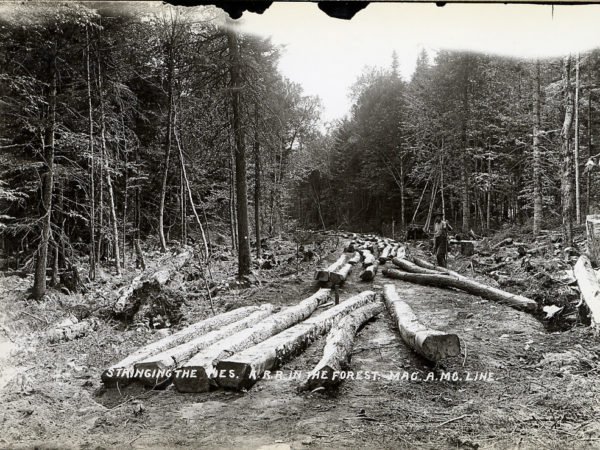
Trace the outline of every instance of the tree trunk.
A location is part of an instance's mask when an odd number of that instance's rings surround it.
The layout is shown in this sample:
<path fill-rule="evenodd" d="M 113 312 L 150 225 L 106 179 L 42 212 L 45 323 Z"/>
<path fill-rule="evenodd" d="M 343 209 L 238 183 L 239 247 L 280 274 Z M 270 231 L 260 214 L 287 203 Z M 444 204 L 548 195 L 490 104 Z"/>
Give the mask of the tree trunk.
<path fill-rule="evenodd" d="M 273 370 L 289 360 L 303 350 L 317 337 L 325 334 L 344 317 L 351 312 L 361 307 L 376 301 L 378 296 L 372 291 L 365 291 L 318 315 L 310 318 L 258 344 L 228 358 L 222 358 L 216 365 L 216 372 L 225 376 L 217 378 L 218 384 L 223 387 L 239 390 L 251 388 L 264 374 L 266 370 Z"/>
<path fill-rule="evenodd" d="M 159 225 L 159 237 L 162 251 L 167 252 L 167 245 L 164 233 L 164 217 L 165 201 L 169 168 L 169 164 L 172 141 L 173 109 L 174 97 L 173 93 L 174 75 L 174 52 L 173 47 L 174 43 L 170 41 L 168 53 L 168 72 L 167 76 L 168 104 L 167 130 L 166 134 L 165 149 L 160 196 Z"/>
<path fill-rule="evenodd" d="M 574 105 L 574 160 L 575 184 L 575 195 L 576 217 L 576 223 L 581 225 L 580 187 L 579 164 L 579 104 L 580 82 L 580 57 L 577 53 L 576 64 L 575 94 Z"/>
<path fill-rule="evenodd" d="M 587 139 L 588 155 L 588 159 L 593 156 L 592 145 L 592 125 L 591 121 L 592 113 L 592 95 L 591 90 L 588 94 L 588 107 L 587 130 Z M 590 214 L 590 203 L 591 175 L 591 171 L 587 169 L 586 174 L 586 215 Z"/>
<path fill-rule="evenodd" d="M 134 364 L 169 349 L 186 343 L 191 340 L 225 326 L 238 321 L 259 310 L 259 306 L 247 306 L 214 316 L 191 325 L 175 333 L 143 347 L 139 349 L 124 359 L 112 365 L 102 373 L 101 378 L 103 383 L 108 386 L 115 386 L 117 382 L 122 383 L 130 379 L 133 372 Z"/>
<path fill-rule="evenodd" d="M 429 360 L 435 362 L 447 357 L 454 357 L 460 354 L 460 342 L 458 336 L 452 333 L 447 333 L 430 329 L 420 323 L 409 305 L 401 300 L 396 291 L 394 285 L 388 284 L 384 286 L 384 301 L 395 325 L 398 327 L 401 336 L 405 343 L 409 345 L 412 349 Z"/>
<path fill-rule="evenodd" d="M 571 84 L 570 72 L 571 68 L 571 55 L 565 57 L 563 79 L 565 90 L 565 113 L 563 125 L 560 136 L 561 140 L 562 167 L 561 170 L 561 193 L 562 213 L 563 235 L 563 244 L 566 248 L 572 246 L 573 240 L 573 184 L 572 180 L 573 164 L 573 155 L 570 149 L 570 137 L 573 118 L 574 99 L 573 90 Z"/>
<path fill-rule="evenodd" d="M 100 61 L 98 57 L 98 83 L 100 103 L 100 115 L 101 121 L 100 125 L 101 137 L 101 152 L 104 156 L 104 171 L 106 176 L 106 180 L 108 192 L 112 228 L 113 250 L 115 261 L 115 266 L 118 276 L 121 276 L 121 263 L 120 258 L 118 224 L 112 182 L 112 178 L 110 173 L 108 153 L 106 149 L 106 143 L 105 132 L 106 128 L 105 119 L 105 109 L 103 87 Z"/>
<path fill-rule="evenodd" d="M 50 84 L 48 122 L 44 131 L 45 136 L 43 140 L 44 148 L 44 160 L 46 166 L 46 170 L 42 178 L 42 216 L 41 218 L 42 226 L 40 243 L 37 252 L 36 266 L 32 294 L 32 298 L 39 300 L 46 294 L 46 277 L 48 246 L 50 238 L 51 228 L 52 196 L 53 191 L 54 173 L 55 128 L 56 116 L 57 74 L 56 59 L 57 61 L 57 49 L 55 44 L 50 65 Z"/>
<path fill-rule="evenodd" d="M 378 262 L 373 263 L 375 264 L 370 265 L 364 269 L 360 276 L 359 276 L 362 281 L 373 281 L 377 272 L 379 264 Z"/>
<path fill-rule="evenodd" d="M 383 311 L 383 306 L 379 301 L 359 308 L 345 316 L 340 322 L 333 327 L 327 336 L 322 358 L 308 376 L 302 390 L 313 391 L 320 388 L 328 390 L 336 386 L 342 381 L 340 373 L 350 367 L 351 357 L 356 334 L 362 326 L 378 314 Z"/>
<path fill-rule="evenodd" d="M 541 126 L 541 117 L 540 62 L 538 59 L 535 65 L 535 78 L 534 93 L 533 112 L 534 116 L 533 135 L 533 176 L 534 202 L 533 235 L 536 236 L 540 233 L 543 217 L 543 204 L 541 174 L 541 152 L 539 135 Z"/>
<path fill-rule="evenodd" d="M 255 229 L 256 251 L 256 255 L 257 259 L 261 258 L 261 230 L 260 209 L 261 189 L 261 185 L 260 181 L 261 177 L 260 156 L 260 148 L 258 136 L 258 108 L 255 104 L 254 143 L 254 170 L 255 174 L 254 197 L 254 213 Z"/>
<path fill-rule="evenodd" d="M 489 156 L 488 154 L 487 169 L 488 174 L 487 187 L 486 210 L 486 230 L 490 230 L 491 226 L 491 185 L 492 187 L 491 178 L 491 168 L 492 164 L 491 155 L 491 150 Z"/>
<path fill-rule="evenodd" d="M 216 373 L 214 369 L 222 359 L 227 358 L 252 346 L 260 343 L 297 323 L 306 319 L 322 304 L 329 298 L 330 289 L 320 289 L 317 293 L 299 303 L 298 305 L 287 308 L 278 313 L 268 317 L 250 328 L 241 331 L 221 341 L 206 348 L 191 359 L 181 367 L 183 370 L 196 371 L 196 377 L 175 377 L 174 382 L 178 391 L 186 392 L 206 392 L 214 382 Z"/>
<path fill-rule="evenodd" d="M 233 127 L 235 142 L 236 192 L 237 209 L 238 239 L 238 276 L 241 277 L 250 273 L 250 251 L 248 235 L 247 188 L 246 181 L 246 161 L 244 137 L 244 132 L 242 128 L 240 108 L 240 93 L 243 83 L 241 72 L 241 61 L 239 51 L 238 38 L 234 31 L 228 30 L 227 34 L 230 62 L 231 90 L 231 104 L 233 115 Z"/>
<path fill-rule="evenodd" d="M 95 167 L 94 146 L 93 123 L 93 114 L 92 105 L 91 86 L 90 63 L 90 50 L 89 31 L 86 27 L 86 73 L 89 121 L 89 140 L 88 147 L 90 162 L 90 196 L 90 241 L 89 264 L 89 277 L 91 281 L 95 280 L 96 272 L 96 259 L 95 218 L 96 214 L 95 207 Z"/>
<path fill-rule="evenodd" d="M 461 132 L 462 147 L 461 156 L 461 182 L 462 220 L 462 233 L 468 233 L 470 229 L 470 215 L 469 192 L 469 160 L 468 156 L 469 150 L 469 145 L 467 131 L 468 131 L 469 109 L 468 87 L 469 79 L 469 57 L 468 54 L 463 62 L 463 96 Z"/>

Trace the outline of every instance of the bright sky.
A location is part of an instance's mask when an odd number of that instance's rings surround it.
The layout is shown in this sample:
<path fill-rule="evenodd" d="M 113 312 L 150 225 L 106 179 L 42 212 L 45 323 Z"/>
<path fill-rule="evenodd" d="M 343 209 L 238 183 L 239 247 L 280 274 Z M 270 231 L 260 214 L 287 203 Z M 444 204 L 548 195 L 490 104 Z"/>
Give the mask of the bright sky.
<path fill-rule="evenodd" d="M 300 83 L 307 94 L 320 96 L 324 106 L 323 119 L 327 121 L 344 116 L 349 110 L 348 89 L 366 65 L 389 66 L 393 49 L 397 51 L 403 76 L 408 79 L 413 72 L 416 58 L 421 48 L 431 51 L 437 49 L 463 49 L 521 57 L 554 56 L 600 47 L 600 5 L 560 6 L 538 5 L 488 5 L 448 4 L 441 8 L 432 4 L 372 3 L 348 21 L 331 18 L 321 11 L 315 3 L 275 2 L 262 15 L 245 12 L 241 20 L 242 31 L 271 37 L 274 43 L 287 45 L 280 63 L 280 71 L 290 79 Z"/>

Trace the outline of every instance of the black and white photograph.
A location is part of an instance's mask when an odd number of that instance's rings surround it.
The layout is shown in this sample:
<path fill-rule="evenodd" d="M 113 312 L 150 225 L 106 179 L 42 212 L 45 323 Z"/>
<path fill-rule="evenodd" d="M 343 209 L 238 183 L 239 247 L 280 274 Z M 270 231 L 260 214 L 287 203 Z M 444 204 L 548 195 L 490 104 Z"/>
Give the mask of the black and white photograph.
<path fill-rule="evenodd" d="M 0 449 L 240 449 L 263 450 L 354 449 L 600 449 L 600 4 L 524 4 L 428 2 L 306 2 L 16 1 L 0 0 Z"/>

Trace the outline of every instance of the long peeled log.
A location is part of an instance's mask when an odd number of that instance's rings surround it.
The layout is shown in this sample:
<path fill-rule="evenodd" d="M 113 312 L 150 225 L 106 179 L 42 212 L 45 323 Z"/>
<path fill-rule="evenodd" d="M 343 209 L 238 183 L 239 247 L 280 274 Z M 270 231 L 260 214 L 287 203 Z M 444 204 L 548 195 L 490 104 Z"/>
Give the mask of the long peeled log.
<path fill-rule="evenodd" d="M 464 277 L 456 272 L 446 268 L 433 264 L 429 262 L 424 259 L 416 257 L 413 257 L 412 260 L 416 265 L 426 269 L 439 272 L 446 274 L 452 275 L 458 277 Z"/>
<path fill-rule="evenodd" d="M 379 266 L 378 262 L 375 262 L 375 263 L 366 267 L 360 275 L 360 279 L 363 281 L 371 281 L 374 279 L 377 272 Z"/>
<path fill-rule="evenodd" d="M 353 256 L 353 257 L 348 260 L 348 263 L 353 265 L 359 263 L 361 260 L 361 253 L 359 252 L 355 252 Z"/>
<path fill-rule="evenodd" d="M 343 255 L 338 258 L 338 260 L 326 268 L 317 270 L 315 276 L 315 280 L 322 282 L 330 281 L 330 274 L 338 271 L 344 266 L 346 257 Z"/>
<path fill-rule="evenodd" d="M 393 269 L 386 268 L 383 271 L 384 276 L 410 282 L 444 288 L 452 287 L 485 298 L 502 303 L 517 309 L 533 312 L 537 310 L 537 304 L 535 301 L 520 295 L 512 294 L 508 292 L 476 282 L 465 277 L 459 277 L 443 274 L 433 274 L 409 273 Z"/>
<path fill-rule="evenodd" d="M 134 364 L 173 347 L 177 346 L 217 329 L 232 323 L 238 321 L 259 310 L 259 306 L 249 306 L 236 309 L 201 321 L 187 327 L 171 335 L 143 347 L 139 349 L 124 359 L 106 369 L 101 375 L 101 379 L 106 386 L 115 386 L 117 382 L 122 385 L 128 382 L 133 374 Z"/>
<path fill-rule="evenodd" d="M 274 309 L 273 305 L 269 304 L 263 304 L 259 310 L 254 312 L 242 319 L 198 337 L 173 348 L 167 350 L 136 363 L 134 367 L 134 378 L 138 380 L 147 386 L 156 387 L 163 387 L 168 383 L 173 375 L 173 370 L 180 366 L 201 350 L 215 343 L 227 338 L 235 333 L 253 326 L 258 322 L 272 314 Z"/>
<path fill-rule="evenodd" d="M 392 261 L 394 265 L 406 272 L 426 274 L 436 274 L 440 273 L 438 271 L 421 267 L 405 259 L 401 258 L 395 257 Z"/>
<path fill-rule="evenodd" d="M 209 390 L 217 374 L 214 368 L 220 360 L 231 356 L 261 342 L 306 319 L 322 304 L 329 298 L 330 289 L 320 289 L 317 293 L 301 302 L 297 305 L 286 309 L 265 319 L 254 326 L 239 332 L 202 350 L 183 365 L 173 378 L 173 382 L 178 390 L 184 392 L 203 392 Z"/>
<path fill-rule="evenodd" d="M 585 255 L 581 255 L 574 267 L 574 274 L 584 300 L 590 310 L 592 316 L 593 324 L 596 327 L 600 325 L 600 284 L 591 265 L 589 258 Z"/>
<path fill-rule="evenodd" d="M 319 388 L 327 390 L 337 386 L 342 380 L 339 374 L 348 368 L 350 363 L 352 350 L 357 331 L 368 321 L 381 312 L 384 308 L 381 302 L 375 302 L 357 309 L 341 319 L 339 323 L 333 327 L 327 336 L 322 358 L 308 376 L 303 389 L 312 391 Z"/>
<path fill-rule="evenodd" d="M 384 285 L 384 301 L 394 322 L 397 326 L 400 332 L 402 339 L 415 351 L 429 360 L 436 362 L 446 357 L 453 357 L 459 355 L 460 351 L 460 342 L 457 334 L 447 333 L 430 329 L 420 323 L 409 305 L 402 301 L 398 295 L 394 286 L 390 284 Z"/>
<path fill-rule="evenodd" d="M 275 369 L 302 351 L 314 340 L 319 336 L 325 334 L 346 315 L 359 308 L 376 300 L 378 296 L 372 291 L 365 291 L 337 305 L 322 313 L 294 326 L 275 336 L 230 358 L 223 359 L 215 366 L 219 375 L 217 382 L 224 387 L 238 390 L 250 388 L 264 375 L 265 371 Z"/>

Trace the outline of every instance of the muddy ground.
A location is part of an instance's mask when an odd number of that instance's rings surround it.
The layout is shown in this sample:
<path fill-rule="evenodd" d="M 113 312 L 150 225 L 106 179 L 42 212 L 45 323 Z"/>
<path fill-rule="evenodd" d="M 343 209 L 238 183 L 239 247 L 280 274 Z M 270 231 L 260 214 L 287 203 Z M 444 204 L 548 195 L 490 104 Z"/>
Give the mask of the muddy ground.
<path fill-rule="evenodd" d="M 456 291 L 425 287 L 383 278 L 379 272 L 373 283 L 360 282 L 356 268 L 340 292 L 342 300 L 360 291 L 392 283 L 422 321 L 434 328 L 459 334 L 463 353 L 433 368 L 406 347 L 385 312 L 360 331 L 355 344 L 352 366 L 353 373 L 379 372 L 377 379 L 346 380 L 337 392 L 329 395 L 299 392 L 300 380 L 288 378 L 296 370 L 306 374 L 319 360 L 325 339 L 320 339 L 282 368 L 284 379 L 261 380 L 248 392 L 215 391 L 201 394 L 181 394 L 174 390 L 148 391 L 134 385 L 122 391 L 102 389 L 100 372 L 138 347 L 159 337 L 160 332 L 141 325 L 125 327 L 116 322 L 102 320 L 98 329 L 79 339 L 50 345 L 44 336 L 53 324 L 93 301 L 105 303 L 116 280 L 110 274 L 90 287 L 89 294 L 68 296 L 54 291 L 39 304 L 25 298 L 32 279 L 13 276 L 0 277 L 1 307 L 0 354 L 4 356 L 1 368 L 0 448 L 175 448 L 179 447 L 296 449 L 309 448 L 600 448 L 600 338 L 580 323 L 567 331 L 549 332 L 541 321 L 529 314 Z M 217 313 L 236 306 L 267 302 L 291 306 L 318 289 L 312 277 L 315 266 L 336 260 L 344 244 L 338 241 L 319 247 L 324 261 L 293 263 L 297 273 L 285 275 L 288 269 L 256 272 L 257 285 L 221 293 L 213 299 Z M 181 312 L 189 323 L 209 315 L 209 302 L 201 295 L 198 281 L 178 283 L 177 288 L 188 299 Z M 223 261 L 215 270 L 215 277 L 232 275 L 234 261 Z M 439 380 L 446 373 L 458 380 Z M 450 267 L 460 265 L 451 254 Z"/>

